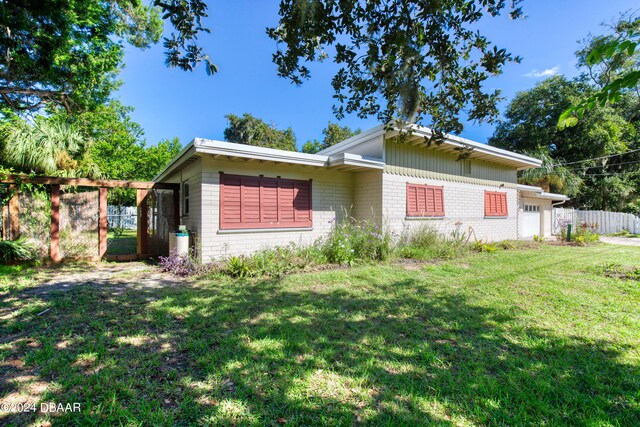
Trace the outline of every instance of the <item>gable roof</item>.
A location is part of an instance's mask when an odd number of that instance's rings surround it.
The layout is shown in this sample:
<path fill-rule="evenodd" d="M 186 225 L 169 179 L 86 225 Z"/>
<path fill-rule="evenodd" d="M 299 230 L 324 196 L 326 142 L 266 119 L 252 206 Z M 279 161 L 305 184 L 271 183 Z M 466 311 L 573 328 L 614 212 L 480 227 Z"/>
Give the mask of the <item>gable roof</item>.
<path fill-rule="evenodd" d="M 542 165 L 542 161 L 538 159 L 492 146 L 456 136 L 447 134 L 439 149 L 455 152 L 456 149 L 463 148 L 469 148 L 473 149 L 471 157 L 504 164 L 515 167 L 519 170 L 539 167 Z M 331 155 L 353 149 L 362 144 L 369 142 L 377 138 L 379 144 L 383 144 L 385 139 L 388 139 L 398 134 L 398 130 L 385 131 L 385 125 L 379 125 L 373 128 L 359 134 L 319 152 L 318 154 Z M 428 138 L 433 135 L 431 129 L 416 125 L 410 125 L 409 129 L 413 141 L 419 144 L 421 139 Z"/>

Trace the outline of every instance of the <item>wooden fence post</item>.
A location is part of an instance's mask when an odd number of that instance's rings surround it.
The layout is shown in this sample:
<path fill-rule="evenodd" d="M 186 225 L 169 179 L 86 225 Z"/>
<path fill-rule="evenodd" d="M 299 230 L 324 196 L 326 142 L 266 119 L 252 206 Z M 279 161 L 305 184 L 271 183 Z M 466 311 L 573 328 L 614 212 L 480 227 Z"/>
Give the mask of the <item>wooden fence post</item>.
<path fill-rule="evenodd" d="M 139 258 L 145 257 L 148 253 L 148 204 L 147 200 L 148 190 L 138 189 L 137 192 L 137 213 L 138 217 L 137 232 L 137 254 Z"/>
<path fill-rule="evenodd" d="M 9 201 L 8 207 L 9 213 L 10 227 L 9 235 L 11 240 L 14 240 L 20 237 L 20 231 L 19 212 L 20 208 L 19 199 L 19 191 L 15 185 L 10 185 L 9 189 L 13 192 L 11 199 Z"/>
<path fill-rule="evenodd" d="M 2 221 L 2 239 L 7 241 L 10 237 L 9 229 L 8 225 L 9 221 L 9 212 L 8 205 L 2 205 L 1 209 Z"/>
<path fill-rule="evenodd" d="M 51 185 L 51 215 L 50 238 L 50 258 L 52 262 L 61 262 L 59 235 L 60 225 L 60 185 Z"/>
<path fill-rule="evenodd" d="M 107 233 L 108 229 L 107 216 L 107 195 L 108 189 L 105 187 L 101 187 L 99 190 L 99 256 L 101 260 L 106 255 L 107 247 Z"/>

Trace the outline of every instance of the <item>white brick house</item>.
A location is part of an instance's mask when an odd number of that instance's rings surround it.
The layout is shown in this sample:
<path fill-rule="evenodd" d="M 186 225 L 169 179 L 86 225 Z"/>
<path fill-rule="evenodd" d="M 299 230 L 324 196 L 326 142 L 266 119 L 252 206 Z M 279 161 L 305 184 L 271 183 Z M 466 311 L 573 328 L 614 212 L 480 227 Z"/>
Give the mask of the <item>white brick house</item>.
<path fill-rule="evenodd" d="M 380 125 L 314 155 L 195 138 L 155 180 L 182 184 L 181 221 L 194 236 L 198 251 L 205 261 L 290 243 L 307 244 L 329 233 L 333 223 L 347 216 L 380 223 L 399 234 L 421 224 L 428 224 L 446 234 L 457 227 L 467 231 L 471 228 L 478 239 L 493 240 L 514 239 L 539 235 L 549 236 L 551 232 L 551 210 L 553 202 L 566 202 L 567 196 L 545 193 L 539 187 L 517 185 L 517 171 L 541 166 L 541 161 L 533 158 L 449 135 L 442 144 L 427 144 L 424 139 L 432 134 L 428 129 L 415 126 L 408 141 L 399 143 L 396 131 L 386 131 Z M 469 159 L 459 160 L 460 148 L 472 149 Z"/>

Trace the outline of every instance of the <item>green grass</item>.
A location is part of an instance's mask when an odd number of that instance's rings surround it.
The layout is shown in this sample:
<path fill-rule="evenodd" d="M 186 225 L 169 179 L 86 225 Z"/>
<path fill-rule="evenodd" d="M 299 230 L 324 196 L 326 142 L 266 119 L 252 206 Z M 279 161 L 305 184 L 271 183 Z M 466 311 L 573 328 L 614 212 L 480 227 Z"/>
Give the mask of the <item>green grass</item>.
<path fill-rule="evenodd" d="M 112 231 L 108 231 L 107 238 L 108 245 L 107 248 L 107 255 L 123 255 L 136 254 L 137 236 L 137 230 L 124 230 L 121 234 L 116 236 Z"/>
<path fill-rule="evenodd" d="M 0 398 L 20 392 L 41 401 L 82 402 L 82 413 L 51 416 L 52 424 L 107 425 L 356 425 L 575 425 L 640 425 L 640 291 L 638 281 L 612 278 L 602 274 L 603 265 L 639 266 L 640 252 L 637 248 L 605 245 L 574 247 L 543 245 L 538 249 L 474 253 L 463 259 L 435 264 L 393 264 L 292 275 L 279 280 L 235 280 L 217 275 L 194 283 L 157 289 L 123 288 L 113 285 L 88 286 L 46 296 L 30 293 L 35 284 L 16 283 L 17 276 L 28 282 L 32 272 L 13 273 L 9 268 L 0 269 L 0 293 L 3 303 L 0 315 Z M 5 415 L 0 423 L 45 421 L 50 416 L 41 414 Z"/>
<path fill-rule="evenodd" d="M 625 230 L 618 232 L 609 234 L 609 236 L 619 237 L 636 238 L 640 238 L 640 234 L 638 234 L 630 233 L 629 231 Z"/>

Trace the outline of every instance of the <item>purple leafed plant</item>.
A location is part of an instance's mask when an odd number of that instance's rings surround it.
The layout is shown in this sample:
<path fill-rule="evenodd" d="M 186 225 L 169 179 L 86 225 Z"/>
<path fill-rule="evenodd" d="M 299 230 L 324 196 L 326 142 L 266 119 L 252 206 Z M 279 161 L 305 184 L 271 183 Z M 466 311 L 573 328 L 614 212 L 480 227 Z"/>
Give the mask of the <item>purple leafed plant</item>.
<path fill-rule="evenodd" d="M 203 267 L 192 256 L 186 255 L 177 255 L 176 251 L 171 251 L 170 255 L 165 257 L 161 256 L 159 258 L 159 264 L 162 268 L 162 272 L 167 272 L 179 276 L 185 277 L 200 273 Z"/>

